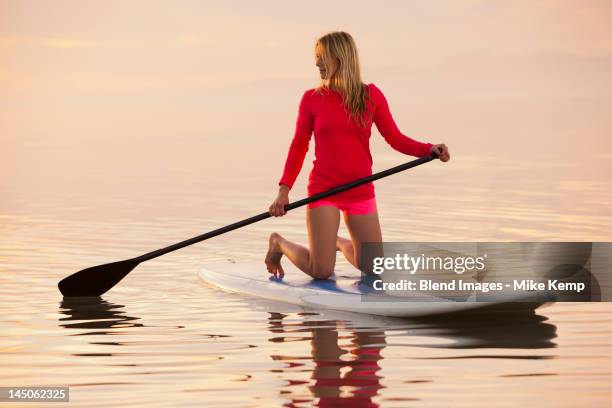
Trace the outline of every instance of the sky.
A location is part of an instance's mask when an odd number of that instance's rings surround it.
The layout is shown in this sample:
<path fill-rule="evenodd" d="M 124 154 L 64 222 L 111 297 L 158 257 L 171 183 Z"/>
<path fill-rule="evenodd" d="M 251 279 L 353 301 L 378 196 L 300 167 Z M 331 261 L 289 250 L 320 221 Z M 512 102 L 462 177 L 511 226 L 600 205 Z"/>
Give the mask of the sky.
<path fill-rule="evenodd" d="M 612 3 L 604 0 L 568 1 L 487 0 L 483 1 L 384 1 L 375 5 L 366 1 L 296 3 L 276 1 L 249 2 L 157 1 L 57 1 L 50 3 L 2 0 L 0 4 L 0 47 L 3 64 L 2 82 L 4 91 L 23 92 L 36 88 L 51 93 L 67 87 L 73 90 L 91 91 L 112 89 L 125 92 L 147 89 L 184 89 L 189 87 L 220 86 L 248 81 L 307 77 L 313 74 L 312 44 L 317 35 L 338 28 L 351 32 L 359 45 L 365 71 L 392 70 L 402 71 L 417 68 L 428 68 L 479 55 L 501 58 L 534 58 L 559 55 L 608 59 L 612 50 Z"/>
<path fill-rule="evenodd" d="M 109 177 L 141 171 L 143 178 L 150 166 L 180 166 L 203 159 L 213 168 L 233 160 L 244 164 L 232 167 L 238 173 L 257 165 L 273 180 L 279 174 L 294 128 L 298 102 L 304 90 L 317 84 L 317 73 L 313 58 L 313 43 L 320 34 L 339 29 L 351 32 L 359 48 L 364 82 L 375 82 L 385 93 L 402 132 L 419 140 L 447 143 L 457 159 L 483 155 L 551 157 L 588 165 L 596 178 L 610 176 L 612 114 L 612 2 L 603 0 L 511 0 L 282 2 L 278 1 L 57 1 L 49 2 L 0 0 L 0 169 L 0 189 L 37 188 L 59 178 L 74 180 L 94 168 L 109 172 Z M 388 147 L 378 138 L 373 138 L 373 150 L 388 153 Z"/>

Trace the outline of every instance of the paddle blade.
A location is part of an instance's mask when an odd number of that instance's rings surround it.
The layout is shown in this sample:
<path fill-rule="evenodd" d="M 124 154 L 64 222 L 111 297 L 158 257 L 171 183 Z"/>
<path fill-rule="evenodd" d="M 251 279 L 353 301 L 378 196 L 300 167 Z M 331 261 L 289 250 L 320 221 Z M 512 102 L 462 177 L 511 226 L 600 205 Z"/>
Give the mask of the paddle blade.
<path fill-rule="evenodd" d="M 58 287 L 63 296 L 68 297 L 77 297 L 100 296 L 109 290 L 114 286 L 140 263 L 132 259 L 122 261 L 100 265 L 84 269 L 65 278 L 59 282 Z"/>

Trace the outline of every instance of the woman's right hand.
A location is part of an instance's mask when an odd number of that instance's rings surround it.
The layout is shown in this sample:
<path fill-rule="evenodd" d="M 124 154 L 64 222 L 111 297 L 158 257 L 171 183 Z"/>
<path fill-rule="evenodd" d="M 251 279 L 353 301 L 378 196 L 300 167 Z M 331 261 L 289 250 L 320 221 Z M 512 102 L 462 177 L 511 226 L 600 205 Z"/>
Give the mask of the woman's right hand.
<path fill-rule="evenodd" d="M 285 185 L 281 185 L 277 196 L 269 208 L 269 212 L 272 216 L 276 217 L 285 215 L 286 211 L 285 210 L 285 205 L 289 204 L 289 196 L 288 198 L 289 188 Z"/>

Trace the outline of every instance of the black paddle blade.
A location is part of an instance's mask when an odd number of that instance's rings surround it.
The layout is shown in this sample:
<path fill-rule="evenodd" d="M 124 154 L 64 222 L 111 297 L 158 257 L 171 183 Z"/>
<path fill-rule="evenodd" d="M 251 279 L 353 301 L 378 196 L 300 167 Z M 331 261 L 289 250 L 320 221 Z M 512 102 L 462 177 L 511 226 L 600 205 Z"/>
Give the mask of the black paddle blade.
<path fill-rule="evenodd" d="M 68 297 L 81 297 L 100 296 L 109 290 L 114 286 L 140 263 L 132 259 L 122 261 L 105 264 L 84 269 L 65 278 L 59 282 L 58 287 L 63 296 Z"/>

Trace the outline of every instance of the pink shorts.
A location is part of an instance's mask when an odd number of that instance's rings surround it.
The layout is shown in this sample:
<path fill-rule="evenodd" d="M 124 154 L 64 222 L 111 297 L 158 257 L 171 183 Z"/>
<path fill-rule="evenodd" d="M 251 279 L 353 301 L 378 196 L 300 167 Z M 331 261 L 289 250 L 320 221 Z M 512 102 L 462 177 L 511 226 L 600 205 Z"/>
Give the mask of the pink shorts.
<path fill-rule="evenodd" d="M 338 203 L 332 201 L 324 200 L 319 200 L 308 204 L 307 207 L 311 209 L 316 208 L 322 206 L 333 206 L 346 213 L 352 215 L 359 215 L 368 214 L 377 211 L 376 199 L 374 198 L 358 201 Z"/>

